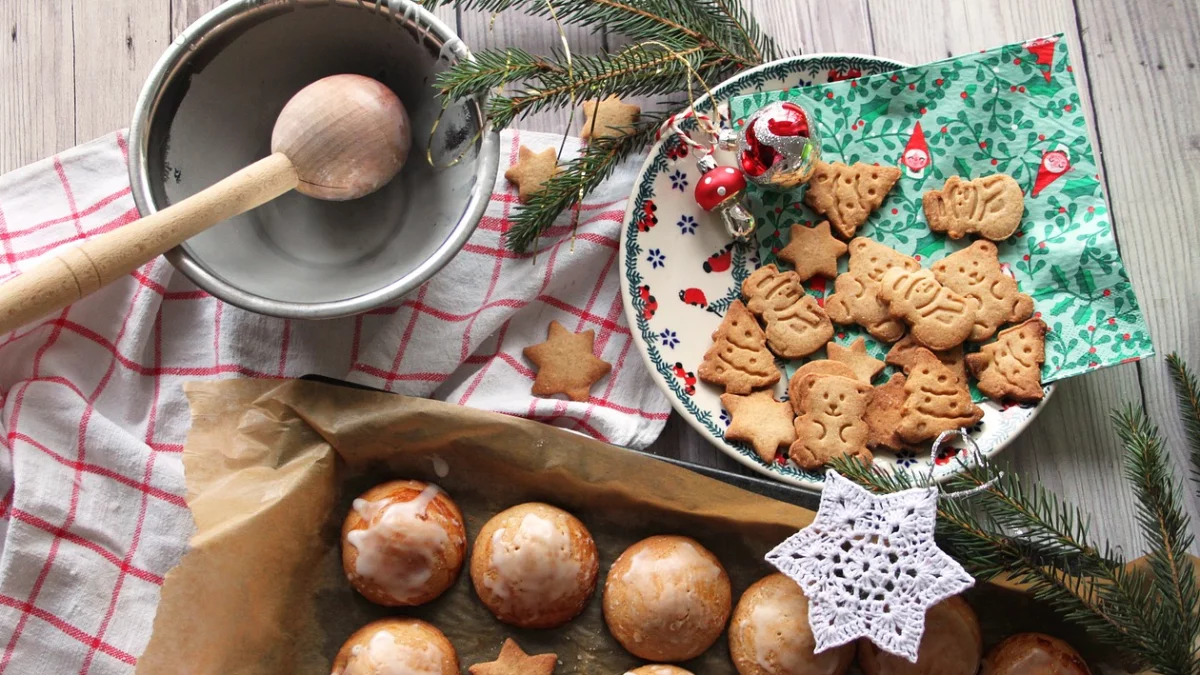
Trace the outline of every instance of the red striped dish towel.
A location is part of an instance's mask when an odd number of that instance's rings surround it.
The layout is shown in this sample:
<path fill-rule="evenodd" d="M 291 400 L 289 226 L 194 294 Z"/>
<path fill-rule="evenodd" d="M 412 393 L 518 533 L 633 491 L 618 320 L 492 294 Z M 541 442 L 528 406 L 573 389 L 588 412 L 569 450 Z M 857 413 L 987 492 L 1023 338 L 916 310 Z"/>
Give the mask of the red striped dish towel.
<path fill-rule="evenodd" d="M 635 167 L 624 167 L 582 206 L 575 245 L 570 244 L 568 216 L 545 238 L 536 258 L 511 254 L 501 243 L 517 194 L 501 177 L 522 144 L 537 150 L 558 145 L 560 136 L 510 131 L 501 136 L 502 165 L 487 213 L 462 253 L 404 302 L 356 317 L 324 322 L 288 321 L 248 313 L 207 296 L 160 257 L 119 282 L 37 324 L 0 337 L 0 665 L 0 673 L 129 673 L 147 641 L 163 575 L 180 557 L 193 526 L 185 504 L 180 455 L 190 416 L 179 384 L 187 379 L 237 377 L 284 378 L 315 372 L 386 389 L 541 420 L 620 445 L 645 447 L 659 435 L 670 406 L 645 369 L 623 316 L 617 262 L 619 230 Z M 0 280 L 21 272 L 57 248 L 137 219 L 127 177 L 127 146 L 123 133 L 116 133 L 0 177 Z M 575 331 L 595 329 L 597 353 L 614 366 L 584 403 L 532 397 L 532 372 L 521 349 L 544 339 L 551 319 Z M 577 152 L 578 140 L 569 140 L 566 153 Z"/>

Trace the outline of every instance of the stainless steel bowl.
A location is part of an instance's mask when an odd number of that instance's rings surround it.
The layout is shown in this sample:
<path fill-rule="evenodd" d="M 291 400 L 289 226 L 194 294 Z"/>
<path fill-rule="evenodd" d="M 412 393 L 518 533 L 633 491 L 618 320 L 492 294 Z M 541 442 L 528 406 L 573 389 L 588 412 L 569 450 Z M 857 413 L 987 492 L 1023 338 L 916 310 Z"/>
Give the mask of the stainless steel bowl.
<path fill-rule="evenodd" d="M 413 149 L 402 173 L 380 191 L 353 202 L 326 202 L 292 193 L 217 226 L 167 253 L 168 259 L 197 285 L 233 305 L 272 316 L 313 319 L 352 315 L 395 301 L 428 279 L 460 250 L 481 218 L 491 194 L 498 162 L 498 135 L 485 125 L 481 101 L 470 101 L 448 110 L 431 142 L 430 131 L 442 109 L 432 86 L 435 75 L 455 62 L 472 58 L 466 46 L 437 18 L 410 0 L 230 0 L 192 24 L 175 40 L 153 70 L 140 95 L 132 125 L 129 168 L 134 198 L 143 216 L 193 194 L 268 153 L 274 119 L 291 95 L 314 80 L 336 73 L 357 73 L 380 79 L 403 100 L 413 124 Z M 425 159 L 429 143 L 442 164 L 462 156 L 455 166 L 434 170 Z"/>

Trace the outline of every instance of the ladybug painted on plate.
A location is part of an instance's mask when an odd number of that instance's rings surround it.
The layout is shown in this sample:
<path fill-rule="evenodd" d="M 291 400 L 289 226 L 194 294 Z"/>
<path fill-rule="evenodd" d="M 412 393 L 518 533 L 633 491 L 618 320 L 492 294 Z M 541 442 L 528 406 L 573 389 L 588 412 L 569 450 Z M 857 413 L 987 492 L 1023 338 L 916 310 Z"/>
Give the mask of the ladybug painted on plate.
<path fill-rule="evenodd" d="M 695 387 L 697 379 L 694 373 L 686 370 L 681 362 L 677 362 L 672 366 L 672 370 L 677 378 L 683 381 L 685 391 L 689 396 L 695 394 Z"/>
<path fill-rule="evenodd" d="M 705 295 L 702 290 L 695 288 L 689 288 L 679 291 L 679 299 L 686 304 L 702 308 L 707 308 L 708 303 Z"/>
<path fill-rule="evenodd" d="M 639 218 L 637 223 L 637 227 L 640 232 L 647 232 L 659 222 L 655 214 L 657 207 L 652 200 L 646 200 L 642 207 L 642 213 Z"/>
<path fill-rule="evenodd" d="M 668 142 L 667 147 L 667 155 L 670 160 L 677 161 L 688 156 L 689 152 L 688 146 L 681 140 L 676 139 L 674 142 Z"/>
<path fill-rule="evenodd" d="M 736 242 L 729 242 L 724 248 L 713 254 L 703 262 L 702 267 L 706 273 L 713 273 L 724 272 L 730 269 L 732 257 L 732 250 Z"/>
<path fill-rule="evenodd" d="M 938 448 L 937 456 L 934 459 L 934 463 L 939 466 L 948 464 L 951 461 L 962 451 L 960 448 L 949 446 L 943 446 Z"/>
<path fill-rule="evenodd" d="M 638 290 L 638 294 L 644 305 L 642 312 L 644 317 L 647 321 L 653 318 L 658 308 L 658 304 L 654 296 L 650 294 L 650 289 L 648 285 L 642 285 Z"/>

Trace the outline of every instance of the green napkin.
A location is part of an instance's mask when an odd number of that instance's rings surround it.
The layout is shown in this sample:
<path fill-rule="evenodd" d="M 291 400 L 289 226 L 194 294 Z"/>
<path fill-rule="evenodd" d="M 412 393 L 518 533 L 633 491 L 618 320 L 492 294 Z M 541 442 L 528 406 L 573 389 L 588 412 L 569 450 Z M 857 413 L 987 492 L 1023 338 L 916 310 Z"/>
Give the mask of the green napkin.
<path fill-rule="evenodd" d="M 970 244 L 971 237 L 956 241 L 930 231 L 922 210 L 922 193 L 941 187 L 950 175 L 969 179 L 1003 171 L 1023 185 L 1026 210 L 1018 233 L 999 245 L 1001 262 L 1015 275 L 1021 290 L 1034 298 L 1036 311 L 1049 327 L 1043 381 L 1048 382 L 1152 355 L 1153 349 L 1148 330 L 1118 252 L 1065 40 L 1058 35 L 872 76 L 784 91 L 761 92 L 732 99 L 730 106 L 736 128 L 743 128 L 747 117 L 767 103 L 783 100 L 800 103 L 815 115 L 824 161 L 879 163 L 903 168 L 902 178 L 859 233 L 919 259 L 924 266 Z M 782 193 L 756 189 L 751 194 L 752 207 L 759 220 L 760 259 L 766 265 L 786 243 L 791 223 L 816 223 L 822 218 L 802 203 L 800 192 Z M 866 332 L 847 326 L 837 341 L 847 342 Z M 870 352 L 881 358 L 887 347 L 866 336 Z M 923 154 L 929 159 L 922 171 L 912 170 L 921 163 L 902 160 Z M 824 295 L 823 280 L 815 278 L 809 292 Z"/>

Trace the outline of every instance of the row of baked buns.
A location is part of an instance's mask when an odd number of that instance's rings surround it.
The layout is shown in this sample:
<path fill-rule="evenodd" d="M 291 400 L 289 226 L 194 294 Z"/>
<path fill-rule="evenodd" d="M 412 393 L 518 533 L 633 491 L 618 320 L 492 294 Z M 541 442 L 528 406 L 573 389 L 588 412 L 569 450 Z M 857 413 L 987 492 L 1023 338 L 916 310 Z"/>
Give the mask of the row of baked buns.
<path fill-rule="evenodd" d="M 808 603 L 799 586 L 785 575 L 773 574 L 748 587 L 734 608 L 731 581 L 721 561 L 698 541 L 682 536 L 653 536 L 631 545 L 613 562 L 603 585 L 603 616 L 612 637 L 632 655 L 652 663 L 629 672 L 635 675 L 691 675 L 686 669 L 664 664 L 688 661 L 708 651 L 728 628 L 729 655 L 739 675 L 843 675 L 855 657 L 854 643 L 817 654 L 808 619 Z M 497 514 L 479 530 L 470 559 L 470 576 L 478 599 L 502 622 L 523 629 L 555 629 L 577 617 L 590 601 L 597 585 L 600 558 L 588 527 L 566 511 L 543 503 L 524 503 Z M 398 480 L 375 486 L 356 499 L 342 529 L 343 568 L 352 586 L 371 602 L 390 607 L 409 607 L 430 602 L 454 585 L 467 555 L 463 516 L 455 502 L 435 485 L 411 480 Z M 427 621 L 398 617 L 373 622 L 352 634 L 335 657 L 332 675 L 379 675 L 383 673 L 460 674 L 458 654 L 445 634 Z M 966 601 L 954 596 L 930 609 L 916 665 L 878 650 L 869 641 L 858 644 L 856 657 L 865 675 L 975 675 L 982 653 L 978 620 Z M 556 654 L 527 655 L 513 640 L 507 640 L 495 660 L 468 666 L 471 675 L 551 675 L 559 664 Z M 1083 675 L 1088 669 L 1070 647 L 1052 638 L 1038 638 L 1034 647 L 1079 664 L 1059 675 Z M 993 675 L 1014 675 L 1011 639 L 993 651 Z"/>

